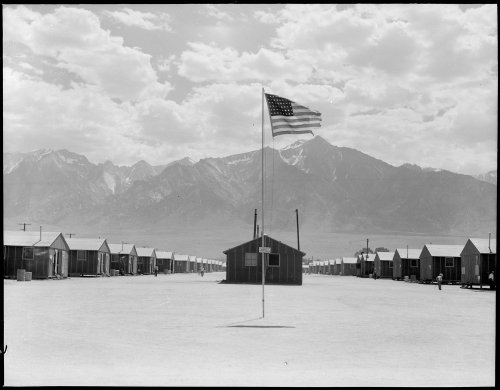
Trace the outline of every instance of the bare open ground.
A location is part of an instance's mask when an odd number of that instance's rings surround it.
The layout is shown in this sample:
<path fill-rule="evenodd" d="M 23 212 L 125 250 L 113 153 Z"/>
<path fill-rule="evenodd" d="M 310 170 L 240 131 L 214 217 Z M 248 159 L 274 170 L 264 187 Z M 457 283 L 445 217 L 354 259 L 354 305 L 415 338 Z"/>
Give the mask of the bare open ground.
<path fill-rule="evenodd" d="M 495 382 L 495 324 L 496 294 L 488 290 L 469 290 L 446 284 L 440 292 L 435 286 L 399 281 L 364 279 L 348 276 L 305 275 L 302 286 L 264 286 L 265 315 L 262 319 L 262 285 L 219 284 L 225 273 L 210 273 L 204 277 L 194 274 L 99 278 L 83 278 L 22 282 L 4 279 L 4 336 L 8 349 L 4 359 L 5 386 L 62 386 L 66 385 L 145 386 L 493 386 Z"/>

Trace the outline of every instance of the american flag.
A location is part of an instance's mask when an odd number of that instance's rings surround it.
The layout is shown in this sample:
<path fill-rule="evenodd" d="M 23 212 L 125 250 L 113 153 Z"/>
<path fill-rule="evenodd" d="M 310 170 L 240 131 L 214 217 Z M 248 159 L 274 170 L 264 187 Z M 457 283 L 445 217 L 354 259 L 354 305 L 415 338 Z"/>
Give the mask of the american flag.
<path fill-rule="evenodd" d="M 265 95 L 271 120 L 271 125 L 273 137 L 284 134 L 295 134 L 310 133 L 314 135 L 311 128 L 316 128 L 321 126 L 321 113 L 316 111 L 311 110 L 288 99 L 279 96 L 265 93 Z"/>

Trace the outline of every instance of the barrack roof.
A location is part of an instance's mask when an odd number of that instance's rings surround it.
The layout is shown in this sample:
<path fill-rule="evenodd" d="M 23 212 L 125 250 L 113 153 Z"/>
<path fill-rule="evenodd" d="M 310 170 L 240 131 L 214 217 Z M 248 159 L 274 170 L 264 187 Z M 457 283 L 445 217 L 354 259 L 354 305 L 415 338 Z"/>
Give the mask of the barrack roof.
<path fill-rule="evenodd" d="M 64 238 L 61 232 L 56 232 L 42 231 L 40 240 L 40 231 L 26 231 L 20 230 L 18 231 L 4 231 L 4 245 L 11 246 L 26 246 L 47 247 L 51 246 L 54 242 L 60 235 Z"/>
<path fill-rule="evenodd" d="M 136 247 L 136 251 L 139 257 L 151 257 L 155 253 L 155 249 L 150 247 Z"/>
<path fill-rule="evenodd" d="M 422 251 L 422 249 L 413 249 L 407 248 L 409 249 L 403 248 L 397 248 L 396 250 L 398 253 L 401 259 L 419 259 Z"/>
<path fill-rule="evenodd" d="M 108 245 L 110 249 L 110 253 L 113 254 L 117 254 L 124 253 L 129 254 L 133 252 L 134 248 L 134 244 L 122 243 L 124 244 L 108 243 Z"/>
<path fill-rule="evenodd" d="M 471 238 L 469 239 L 476 248 L 481 254 L 486 254 L 491 253 L 496 254 L 496 239 L 490 239 L 492 240 L 487 239 L 477 238 Z M 491 252 L 490 250 L 491 247 Z"/>
<path fill-rule="evenodd" d="M 156 257 L 159 259 L 171 259 L 172 257 L 173 252 L 163 251 L 158 250 L 157 252 L 156 250 Z"/>
<path fill-rule="evenodd" d="M 70 250 L 85 250 L 98 251 L 103 245 L 103 244 L 107 243 L 105 239 L 95 238 L 65 238 Z"/>
<path fill-rule="evenodd" d="M 381 261 L 392 261 L 394 256 L 395 252 L 377 252 L 377 255 Z"/>
<path fill-rule="evenodd" d="M 461 257 L 461 253 L 465 245 L 440 245 L 428 244 L 430 245 L 425 245 L 432 257 Z"/>

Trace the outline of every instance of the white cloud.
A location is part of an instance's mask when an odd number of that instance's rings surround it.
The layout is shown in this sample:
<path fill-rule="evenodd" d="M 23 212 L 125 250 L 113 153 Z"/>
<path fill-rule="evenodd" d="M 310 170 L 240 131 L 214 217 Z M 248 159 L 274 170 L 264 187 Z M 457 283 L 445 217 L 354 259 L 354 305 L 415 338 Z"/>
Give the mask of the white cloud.
<path fill-rule="evenodd" d="M 104 13 L 117 21 L 127 26 L 136 27 L 147 30 L 160 30 L 169 32 L 172 31 L 171 22 L 171 16 L 166 13 L 160 13 L 142 12 L 128 8 L 125 8 L 120 11 L 107 11 Z"/>
<path fill-rule="evenodd" d="M 221 10 L 219 8 L 212 4 L 205 4 L 203 8 L 200 10 L 200 14 L 201 13 L 219 20 L 222 21 L 230 22 L 234 20 L 234 17 L 233 17 L 228 13 Z"/>
<path fill-rule="evenodd" d="M 254 53 L 244 52 L 240 54 L 236 50 L 229 47 L 222 48 L 212 45 L 191 42 L 187 44 L 190 49 L 183 52 L 180 57 L 179 74 L 195 82 L 215 81 L 219 82 L 250 81 L 257 80 L 268 81 L 278 78 L 298 82 L 307 80 L 312 71 L 308 58 L 292 60 L 281 53 L 263 48 Z"/>
<path fill-rule="evenodd" d="M 11 145 L 23 146 L 23 138 L 35 149 L 36 142 L 50 147 L 49 142 L 71 150 L 121 163 L 132 163 L 140 159 L 157 164 L 188 156 L 194 159 L 237 153 L 260 148 L 261 114 L 261 88 L 296 101 L 323 113 L 323 125 L 317 133 L 336 145 L 353 147 L 393 164 L 408 162 L 469 173 L 483 173 L 496 167 L 498 80 L 496 7 L 489 5 L 463 10 L 457 5 L 437 4 L 359 4 L 346 7 L 326 4 L 275 6 L 261 5 L 254 9 L 246 8 L 254 18 L 256 32 L 252 50 L 242 38 L 248 27 L 236 4 L 227 14 L 224 7 L 209 5 L 201 11 L 224 24 L 198 26 L 189 24 L 191 19 L 208 20 L 199 16 L 199 7 L 175 14 L 176 8 L 171 8 L 171 22 L 186 29 L 175 42 L 158 50 L 158 43 L 149 45 L 141 35 L 133 36 L 150 55 L 124 44 L 133 40 L 126 24 L 119 28 L 125 38 L 103 29 L 95 13 L 76 7 L 58 7 L 46 14 L 34 12 L 25 6 L 4 7 L 4 43 L 20 42 L 25 51 L 10 46 L 4 64 L 4 104 L 4 133 Z M 122 11 L 113 15 L 144 29 L 161 25 L 153 16 L 163 15 L 151 8 L 151 12 Z M 49 83 L 49 66 L 69 73 L 60 87 Z M 294 139 L 284 137 L 276 140 L 277 146 Z M 177 101 L 167 99 L 174 85 Z M 159 82 L 155 69 L 160 73 L 168 82 Z M 38 66 L 41 58 L 49 64 L 43 68 Z M 274 36 L 265 36 L 275 25 Z M 235 30 L 235 21 L 242 25 Z"/>
<path fill-rule="evenodd" d="M 55 9 L 53 13 L 43 14 L 27 11 L 23 5 L 13 9 L 7 8 L 4 13 L 4 41 L 16 41 L 22 43 L 30 48 L 34 54 L 52 57 L 58 62 L 58 66 L 76 74 L 87 83 L 98 87 L 111 96 L 125 100 L 139 100 L 154 96 L 165 96 L 172 87 L 167 83 L 158 83 L 156 74 L 151 65 L 151 56 L 137 50 L 124 46 L 121 38 L 112 36 L 109 32 L 102 29 L 99 20 L 92 12 L 77 8 L 59 7 Z"/>

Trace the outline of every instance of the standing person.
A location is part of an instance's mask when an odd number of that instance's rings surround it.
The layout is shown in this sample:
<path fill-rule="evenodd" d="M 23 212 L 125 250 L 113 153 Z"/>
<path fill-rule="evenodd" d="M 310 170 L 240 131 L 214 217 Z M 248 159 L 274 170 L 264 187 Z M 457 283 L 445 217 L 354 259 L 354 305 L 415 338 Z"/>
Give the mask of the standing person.
<path fill-rule="evenodd" d="M 490 289 L 495 289 L 494 276 L 494 271 L 491 271 L 489 275 L 488 280 L 490 287 Z"/>
<path fill-rule="evenodd" d="M 204 275 L 204 267 L 202 267 L 200 271 L 202 278 Z"/>
<path fill-rule="evenodd" d="M 156 278 L 158 274 L 158 267 L 156 266 L 154 272 Z"/>
<path fill-rule="evenodd" d="M 441 273 L 436 277 L 438 278 L 436 278 L 439 290 L 441 290 L 442 281 L 443 277 L 443 274 Z"/>

